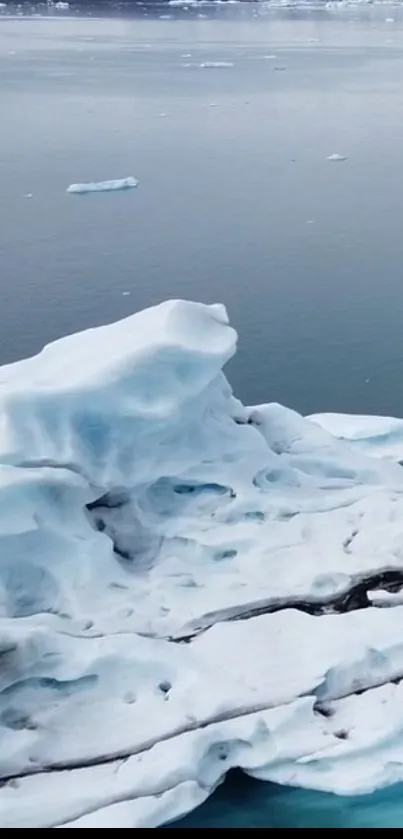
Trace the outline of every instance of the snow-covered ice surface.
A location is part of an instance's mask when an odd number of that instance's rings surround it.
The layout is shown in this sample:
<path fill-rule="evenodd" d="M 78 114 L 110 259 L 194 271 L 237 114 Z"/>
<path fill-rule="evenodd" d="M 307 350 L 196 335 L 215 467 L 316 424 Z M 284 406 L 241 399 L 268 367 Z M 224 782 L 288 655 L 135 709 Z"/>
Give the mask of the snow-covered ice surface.
<path fill-rule="evenodd" d="M 347 441 L 353 446 L 364 453 L 398 462 L 403 460 L 403 420 L 394 418 L 371 416 L 362 416 L 326 413 L 313 415 L 309 418 L 339 439 Z"/>
<path fill-rule="evenodd" d="M 72 184 L 67 188 L 67 192 L 71 194 L 84 194 L 96 192 L 102 192 L 121 191 L 137 187 L 139 182 L 136 178 L 130 176 L 125 178 L 109 180 L 100 182 L 76 183 Z"/>
<path fill-rule="evenodd" d="M 201 804 L 234 765 L 257 778 L 353 795 L 403 779 L 403 597 L 403 471 L 391 454 L 396 441 L 382 449 L 379 439 L 401 434 L 401 420 L 317 416 L 309 420 L 275 403 L 247 409 L 234 397 L 221 369 L 235 351 L 236 337 L 223 307 L 172 301 L 113 324 L 58 340 L 36 357 L 0 368 L 0 778 L 0 825 L 4 827 L 156 827 Z"/>

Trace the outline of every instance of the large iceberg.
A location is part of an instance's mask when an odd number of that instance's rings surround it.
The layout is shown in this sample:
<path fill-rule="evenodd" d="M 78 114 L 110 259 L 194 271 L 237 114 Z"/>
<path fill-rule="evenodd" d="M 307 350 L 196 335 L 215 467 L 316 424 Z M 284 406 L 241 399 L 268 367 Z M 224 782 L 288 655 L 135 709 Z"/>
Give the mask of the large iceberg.
<path fill-rule="evenodd" d="M 256 778 L 340 793 L 362 793 L 403 779 L 403 609 L 398 593 L 403 583 L 403 470 L 399 464 L 403 426 L 398 420 L 320 416 L 309 419 L 275 403 L 246 409 L 233 395 L 221 369 L 235 351 L 236 337 L 223 307 L 174 300 L 119 322 L 61 339 L 33 358 L 0 369 L 0 779 L 0 827 L 156 827 L 194 808 L 210 794 L 232 766 L 240 767 Z"/>

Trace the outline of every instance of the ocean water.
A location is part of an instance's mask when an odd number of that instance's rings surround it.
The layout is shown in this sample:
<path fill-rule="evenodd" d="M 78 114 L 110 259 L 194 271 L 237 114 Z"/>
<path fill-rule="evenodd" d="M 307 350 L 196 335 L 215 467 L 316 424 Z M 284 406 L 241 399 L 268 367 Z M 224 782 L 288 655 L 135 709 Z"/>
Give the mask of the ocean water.
<path fill-rule="evenodd" d="M 248 828 L 398 828 L 403 826 L 403 786 L 399 785 L 378 791 L 374 794 L 357 797 L 344 797 L 275 785 L 250 779 L 240 773 L 234 773 L 200 808 L 180 821 L 165 827 L 194 828 Z"/>
<path fill-rule="evenodd" d="M 239 354 L 228 370 L 236 392 L 247 404 L 275 399 L 305 412 L 335 410 L 403 415 L 402 271 L 403 258 L 401 164 L 403 112 L 403 8 L 386 6 L 273 8 L 270 3 L 176 9 L 168 6 L 126 6 L 122 10 L 85 4 L 63 12 L 8 7 L 0 13 L 0 293 L 0 363 L 38 351 L 43 343 L 66 333 L 115 319 L 170 296 L 224 302 L 240 335 Z M 131 176 L 139 178 L 140 188 L 128 193 L 79 197 L 65 194 L 69 183 Z M 201 68 L 200 63 L 226 61 L 231 67 Z M 344 163 L 326 161 L 333 152 L 348 156 Z"/>
<path fill-rule="evenodd" d="M 332 410 L 403 415 L 403 287 L 401 266 L 403 261 L 401 162 L 403 114 L 403 9 L 400 4 L 347 6 L 303 3 L 280 9 L 269 3 L 174 9 L 161 5 L 85 4 L 65 12 L 30 6 L 0 9 L 0 292 L 0 364 L 40 350 L 43 343 L 66 333 L 125 316 L 135 310 L 173 296 L 225 302 L 240 335 L 239 353 L 228 372 L 237 394 L 248 403 L 275 399 L 305 412 Z M 345 798 L 265 784 L 234 774 L 197 810 L 176 827 L 403 827 L 403 790 L 397 787 L 359 798 Z M 140 179 L 140 188 L 122 194 L 75 196 L 65 194 L 71 182 L 102 180 L 132 175 Z M 343 162 L 329 162 L 326 157 L 335 153 L 348 158 Z M 224 61 L 222 68 L 199 66 Z"/>

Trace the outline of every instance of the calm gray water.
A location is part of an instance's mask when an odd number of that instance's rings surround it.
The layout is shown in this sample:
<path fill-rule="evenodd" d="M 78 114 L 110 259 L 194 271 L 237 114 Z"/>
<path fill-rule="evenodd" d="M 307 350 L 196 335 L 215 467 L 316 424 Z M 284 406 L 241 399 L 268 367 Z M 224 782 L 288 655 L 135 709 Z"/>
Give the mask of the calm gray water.
<path fill-rule="evenodd" d="M 241 337 L 239 354 L 229 373 L 237 393 L 248 402 L 275 399 L 304 411 L 331 410 L 403 414 L 402 142 L 403 132 L 403 10 L 389 7 L 315 11 L 246 5 L 186 11 L 168 8 L 106 19 L 59 13 L 44 17 L 0 16 L 0 289 L 0 361 L 6 362 L 37 351 L 43 343 L 63 334 L 114 319 L 170 296 L 225 302 Z M 71 181 L 106 179 L 131 174 L 141 179 L 139 190 L 123 194 L 77 197 L 64 194 Z M 197 64 L 213 60 L 234 62 L 231 68 L 202 69 Z M 325 157 L 334 152 L 348 156 L 346 163 L 328 163 Z"/>
<path fill-rule="evenodd" d="M 229 374 L 236 391 L 247 403 L 276 399 L 305 412 L 325 410 L 403 414 L 403 276 L 402 272 L 403 8 L 274 9 L 267 5 L 245 5 L 184 10 L 168 8 L 90 9 L 34 16 L 9 7 L 0 14 L 0 363 L 36 352 L 44 343 L 68 332 L 125 316 L 135 310 L 173 296 L 225 302 L 240 334 L 240 348 Z M 359 799 L 344 799 L 232 779 L 180 827 L 398 827 L 403 825 L 402 788 Z M 80 197 L 65 195 L 70 182 L 108 179 L 128 175 L 140 178 L 139 189 L 126 193 Z M 205 61 L 226 61 L 232 67 L 200 68 Z M 329 163 L 325 158 L 335 152 L 348 157 L 344 163 Z"/>

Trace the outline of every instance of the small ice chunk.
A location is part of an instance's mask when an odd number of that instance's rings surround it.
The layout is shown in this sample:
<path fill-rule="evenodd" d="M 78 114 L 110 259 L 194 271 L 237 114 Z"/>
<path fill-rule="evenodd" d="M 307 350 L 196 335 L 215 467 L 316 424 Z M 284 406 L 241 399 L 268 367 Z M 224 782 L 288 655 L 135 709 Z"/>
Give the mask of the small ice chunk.
<path fill-rule="evenodd" d="M 84 194 L 94 192 L 102 192 L 119 191 L 137 187 L 139 182 L 136 178 L 130 176 L 125 178 L 98 182 L 80 183 L 76 183 L 72 184 L 68 187 L 67 192 L 73 194 Z"/>
<path fill-rule="evenodd" d="M 385 20 L 386 23 L 394 23 L 395 21 L 395 19 L 391 17 L 387 17 Z"/>
<path fill-rule="evenodd" d="M 57 0 L 59 1 L 54 4 L 54 8 L 57 9 L 61 10 L 65 10 L 69 9 L 69 2 L 63 2 L 63 0 Z"/>
<path fill-rule="evenodd" d="M 190 53 L 185 53 L 181 55 L 181 58 L 191 58 L 192 56 L 192 54 Z"/>
<path fill-rule="evenodd" d="M 31 199 L 33 198 L 33 194 L 31 193 L 27 193 L 22 196 L 26 199 Z"/>
<path fill-rule="evenodd" d="M 223 61 L 208 61 L 206 62 L 202 62 L 200 65 L 201 68 L 208 68 L 206 69 L 215 68 L 229 68 L 234 66 L 233 62 Z"/>
<path fill-rule="evenodd" d="M 331 162 L 342 162 L 347 160 L 347 157 L 338 153 L 333 153 L 328 156 L 327 157 L 326 159 Z"/>
<path fill-rule="evenodd" d="M 127 290 L 122 292 L 122 296 L 129 296 L 131 293 L 131 291 Z"/>

